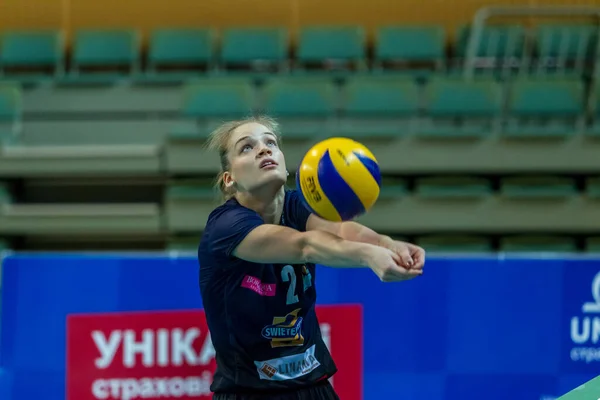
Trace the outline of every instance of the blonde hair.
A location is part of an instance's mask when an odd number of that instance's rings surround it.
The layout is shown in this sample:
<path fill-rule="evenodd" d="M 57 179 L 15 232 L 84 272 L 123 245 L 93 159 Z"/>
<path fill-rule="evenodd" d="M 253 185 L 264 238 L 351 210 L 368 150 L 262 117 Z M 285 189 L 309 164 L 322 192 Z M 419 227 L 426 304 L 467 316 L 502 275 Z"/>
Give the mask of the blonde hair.
<path fill-rule="evenodd" d="M 232 133 L 239 127 L 249 123 L 257 123 L 265 126 L 276 136 L 279 146 L 281 146 L 281 135 L 279 129 L 279 125 L 276 120 L 268 116 L 254 116 L 243 119 L 225 122 L 211 132 L 207 144 L 207 149 L 214 151 L 218 151 L 221 169 L 217 176 L 215 186 L 221 193 L 223 200 L 228 200 L 234 196 L 236 190 L 231 190 L 225 187 L 223 179 L 224 172 L 229 171 L 230 167 L 230 163 L 228 158 L 229 152 L 229 144 Z"/>

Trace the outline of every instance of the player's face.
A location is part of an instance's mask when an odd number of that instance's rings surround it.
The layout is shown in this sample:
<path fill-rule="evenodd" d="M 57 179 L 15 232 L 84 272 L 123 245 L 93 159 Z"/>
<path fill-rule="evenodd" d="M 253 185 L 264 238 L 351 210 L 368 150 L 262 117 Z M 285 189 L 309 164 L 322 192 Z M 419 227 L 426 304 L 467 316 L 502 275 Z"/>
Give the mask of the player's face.
<path fill-rule="evenodd" d="M 230 179 L 234 181 L 239 189 L 250 191 L 271 184 L 279 186 L 285 183 L 287 177 L 286 172 L 285 158 L 279 147 L 278 138 L 263 125 L 258 123 L 248 123 L 237 128 L 232 134 L 230 139 L 229 156 L 231 165 L 230 174 Z"/>

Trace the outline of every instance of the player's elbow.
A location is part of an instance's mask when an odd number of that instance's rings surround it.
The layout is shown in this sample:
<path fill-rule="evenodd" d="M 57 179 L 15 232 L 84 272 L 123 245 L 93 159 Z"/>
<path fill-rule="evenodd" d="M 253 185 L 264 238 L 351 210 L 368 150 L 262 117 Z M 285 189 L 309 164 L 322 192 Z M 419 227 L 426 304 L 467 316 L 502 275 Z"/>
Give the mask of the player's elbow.
<path fill-rule="evenodd" d="M 324 247 L 327 247 L 327 244 L 331 245 L 334 238 L 334 235 L 321 231 L 316 231 L 311 231 L 303 232 L 300 237 L 300 247 L 301 251 L 300 256 L 303 263 L 311 263 L 315 264 L 323 262 L 324 251 Z"/>

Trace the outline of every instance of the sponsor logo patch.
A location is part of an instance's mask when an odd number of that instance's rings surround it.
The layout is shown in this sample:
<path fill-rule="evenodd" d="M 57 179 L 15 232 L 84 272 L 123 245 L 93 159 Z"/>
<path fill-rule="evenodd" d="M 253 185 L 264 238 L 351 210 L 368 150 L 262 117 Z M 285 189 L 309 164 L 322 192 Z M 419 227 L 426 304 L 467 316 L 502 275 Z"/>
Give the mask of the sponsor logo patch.
<path fill-rule="evenodd" d="M 321 365 L 314 355 L 315 349 L 315 344 L 306 351 L 302 353 L 264 361 L 254 361 L 259 375 L 260 379 L 266 380 L 279 381 L 293 379 L 308 374 Z"/>
<path fill-rule="evenodd" d="M 303 317 L 298 317 L 298 313 L 302 309 L 298 308 L 288 314 L 284 317 L 273 317 L 273 325 L 268 325 L 263 328 L 261 333 L 263 337 L 270 340 L 272 348 L 281 347 L 300 346 L 304 344 L 304 338 L 302 334 L 302 327 Z"/>
<path fill-rule="evenodd" d="M 262 283 L 261 279 L 248 275 L 246 275 L 243 280 L 241 286 L 242 287 L 249 289 L 253 291 L 262 296 L 266 296 L 271 297 L 276 295 L 276 284 Z"/>

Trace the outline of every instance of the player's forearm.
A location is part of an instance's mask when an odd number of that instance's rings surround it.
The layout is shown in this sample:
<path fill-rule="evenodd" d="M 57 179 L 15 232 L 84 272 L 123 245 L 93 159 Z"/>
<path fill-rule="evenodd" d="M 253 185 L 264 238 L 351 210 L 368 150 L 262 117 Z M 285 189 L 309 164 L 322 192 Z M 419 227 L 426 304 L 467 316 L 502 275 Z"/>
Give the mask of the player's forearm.
<path fill-rule="evenodd" d="M 346 240 L 335 235 L 322 231 L 317 231 L 305 232 L 305 239 L 303 245 L 303 259 L 307 262 L 335 267 L 347 267 L 366 266 L 368 263 L 369 255 L 372 249 L 373 245 L 366 243 L 357 242 Z"/>
<path fill-rule="evenodd" d="M 340 237 L 346 240 L 365 243 L 376 245 L 381 245 L 388 241 L 393 241 L 390 237 L 379 234 L 373 230 L 361 224 L 351 221 L 346 221 L 341 224 L 339 234 Z"/>

